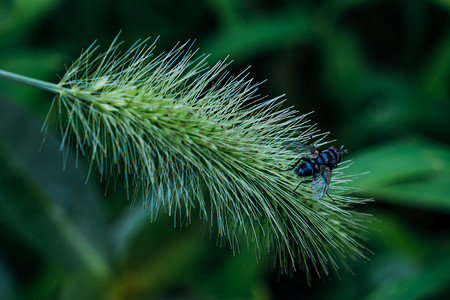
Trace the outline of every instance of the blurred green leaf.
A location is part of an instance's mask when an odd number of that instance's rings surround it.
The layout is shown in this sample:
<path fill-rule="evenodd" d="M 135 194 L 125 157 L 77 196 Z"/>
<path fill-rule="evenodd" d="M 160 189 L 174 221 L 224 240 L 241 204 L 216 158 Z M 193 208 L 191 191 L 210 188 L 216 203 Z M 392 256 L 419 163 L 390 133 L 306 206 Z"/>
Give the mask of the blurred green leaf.
<path fill-rule="evenodd" d="M 439 5 L 444 8 L 450 10 L 450 0 L 428 0 L 428 2 L 433 3 L 437 5 Z"/>
<path fill-rule="evenodd" d="M 434 103 L 439 102 L 445 102 L 450 94 L 447 87 L 448 85 L 448 78 L 450 75 L 450 32 L 447 28 L 447 32 L 443 34 L 441 39 L 433 49 L 433 54 L 429 56 L 420 70 L 419 76 L 420 82 L 424 89 L 427 97 L 428 105 L 433 101 Z"/>
<path fill-rule="evenodd" d="M 84 186 L 82 177 L 75 171 L 62 172 L 61 160 L 58 151 L 58 143 L 52 134 L 48 133 L 46 145 L 51 146 L 49 151 L 45 146 L 39 154 L 42 137 L 39 131 L 40 123 L 24 112 L 5 102 L 0 101 L 0 164 L 2 168 L 0 175 L 0 214 L 8 225 L 28 243 L 37 249 L 51 261 L 56 261 L 62 264 L 67 270 L 78 269 L 84 269 L 98 276 L 103 277 L 107 275 L 109 267 L 105 259 L 106 250 L 103 219 L 102 213 L 98 206 L 95 195 L 89 187 Z"/>
<path fill-rule="evenodd" d="M 431 299 L 438 299 L 431 296 L 433 295 L 438 295 L 447 290 L 450 283 L 450 257 L 447 252 L 443 255 L 435 255 L 426 259 L 414 268 L 412 268 L 400 276 L 386 280 L 381 284 L 371 293 L 364 299 L 371 300 L 377 300 L 394 299 L 398 300 Z"/>
<path fill-rule="evenodd" d="M 193 274 L 198 271 L 198 265 L 206 251 L 205 245 L 197 234 L 199 232 L 197 227 L 191 231 L 185 229 L 182 233 L 172 227 L 166 222 L 159 222 L 152 224 L 148 221 L 145 225 L 132 234 L 124 253 L 123 254 L 126 259 L 121 261 L 120 268 L 120 274 L 111 288 L 110 293 L 113 297 L 128 299 L 132 295 L 140 296 L 151 295 L 161 293 L 171 287 L 180 286 L 191 283 Z"/>
<path fill-rule="evenodd" d="M 210 295 L 221 295 L 226 298 L 233 299 L 240 299 L 251 298 L 256 292 L 262 297 L 267 298 L 263 290 L 261 290 L 259 284 L 262 280 L 262 271 L 266 268 L 262 262 L 258 263 L 253 249 L 244 249 L 234 256 L 228 255 L 222 258 L 221 261 L 213 264 L 214 269 L 208 268 L 200 273 L 196 273 L 197 280 L 203 291 Z"/>
<path fill-rule="evenodd" d="M 354 164 L 349 168 L 349 172 L 355 174 L 362 173 L 368 170 L 370 173 L 362 176 L 354 181 L 354 186 L 360 188 L 362 194 L 381 200 L 388 201 L 399 204 L 437 210 L 450 211 L 450 187 L 448 180 L 450 173 L 450 150 L 445 146 L 423 142 L 398 142 L 391 144 L 369 148 L 353 156 Z"/>
<path fill-rule="evenodd" d="M 339 103 L 348 107 L 353 106 L 368 96 L 377 85 L 374 85 L 373 80 L 377 76 L 370 68 L 366 60 L 363 50 L 353 34 L 345 31 L 335 31 L 327 26 L 320 31 L 321 37 L 318 41 L 320 47 L 323 52 L 323 61 L 322 65 L 325 84 L 329 88 L 328 92 L 332 95 L 332 99 L 337 97 L 340 98 Z"/>
<path fill-rule="evenodd" d="M 425 256 L 426 252 L 425 248 L 423 246 L 423 242 L 413 230 L 405 221 L 398 218 L 395 214 L 381 211 L 376 209 L 373 213 L 379 219 L 375 223 L 371 224 L 370 229 L 371 234 L 370 235 L 371 243 L 378 249 L 383 249 L 384 253 L 389 252 L 389 255 L 401 256 L 404 259 L 410 261 L 416 261 Z"/>
<path fill-rule="evenodd" d="M 117 218 L 111 227 L 111 252 L 115 260 L 119 262 L 124 263 L 127 258 L 127 255 L 134 242 L 138 239 L 137 235 L 148 226 L 150 221 L 146 210 L 141 208 L 137 209 L 134 205 L 132 208 L 123 212 L 122 215 Z M 145 242 L 152 241 L 154 236 L 152 234 L 152 238 Z M 154 233 L 158 234 L 158 230 Z"/>
<path fill-rule="evenodd" d="M 450 245 L 444 233 L 440 242 L 436 235 L 431 235 L 427 230 L 427 236 L 423 235 L 396 213 L 380 209 L 375 209 L 370 211 L 378 220 L 370 225 L 370 247 L 374 252 L 370 262 L 364 265 L 358 266 L 353 270 L 354 274 L 343 274 L 340 280 L 334 280 L 329 283 L 315 295 L 317 299 L 333 299 L 337 300 L 358 299 L 442 299 L 436 296 L 446 291 L 450 278 L 450 273 L 443 271 L 448 270 L 450 261 L 448 257 Z M 438 262 L 443 263 L 441 267 Z"/>
<path fill-rule="evenodd" d="M 237 26 L 243 21 L 239 16 L 238 12 L 243 4 L 243 2 L 234 0 L 207 0 L 206 3 L 209 6 L 215 11 L 217 18 L 221 23 L 222 26 L 232 27 Z"/>
<path fill-rule="evenodd" d="M 201 48 L 211 53 L 211 61 L 221 60 L 230 54 L 231 59 L 238 59 L 242 61 L 256 53 L 262 53 L 282 48 L 288 43 L 304 41 L 311 37 L 312 29 L 310 26 L 310 17 L 302 11 L 297 11 L 291 12 L 287 11 L 282 14 L 273 16 L 269 18 L 262 18 L 247 22 L 228 28 L 224 28 L 222 32 L 216 35 L 208 41 L 204 42 Z"/>
<path fill-rule="evenodd" d="M 377 210 L 373 213 L 380 219 L 379 224 L 373 228 L 372 243 L 375 247 L 376 256 L 368 267 L 369 271 L 365 280 L 368 280 L 370 291 L 364 299 L 409 299 L 439 299 L 432 297 L 446 291 L 450 281 L 450 257 L 448 256 L 450 245 L 446 237 L 439 241 L 438 234 L 423 236 L 404 220 L 399 219 L 397 214 L 383 212 L 382 210 Z"/>
<path fill-rule="evenodd" d="M 0 101 L 0 140 L 10 152 L 4 154 L 12 157 L 12 161 L 16 161 L 21 166 L 20 173 L 26 179 L 34 182 L 51 201 L 55 209 L 66 215 L 97 250 L 105 254 L 107 250 L 106 238 L 106 220 L 99 203 L 103 198 L 94 185 L 87 184 L 83 171 L 83 163 L 78 161 L 78 157 L 70 152 L 64 154 L 59 151 L 60 141 L 50 129 L 45 134 L 40 131 L 43 121 L 36 119 L 30 114 L 7 102 Z M 62 163 L 65 156 L 65 164 Z M 73 167 L 79 164 L 79 168 Z"/>
<path fill-rule="evenodd" d="M 321 12 L 326 18 L 327 22 L 335 26 L 338 24 L 333 24 L 338 21 L 340 17 L 352 10 L 356 10 L 359 8 L 363 8 L 377 2 L 381 2 L 381 0 L 342 0 L 338 1 L 332 0 L 330 1 L 324 1 L 324 4 L 320 8 Z"/>
<path fill-rule="evenodd" d="M 20 39 L 33 29 L 35 24 L 49 13 L 61 0 L 12 0 L 9 5 L 1 5 L 0 8 L 4 12 L 0 12 L 0 15 L 8 16 L 0 21 L 0 48 L 10 46 Z"/>
<path fill-rule="evenodd" d="M 21 166 L 16 157 L 10 154 L 10 150 L 2 144 L 0 148 L 0 163 L 4 168 L 0 175 L 0 215 L 9 225 L 14 230 L 32 245 L 38 249 L 52 261 L 58 261 L 69 270 L 81 268 L 103 277 L 108 273 L 108 265 L 99 254 L 76 229 L 70 221 L 56 209 L 44 194 L 41 189 L 24 174 Z"/>
<path fill-rule="evenodd" d="M 113 251 L 116 260 L 123 267 L 123 274 L 114 285 L 111 293 L 115 295 L 122 293 L 152 294 L 163 291 L 173 285 L 195 284 L 200 291 L 202 295 L 219 295 L 232 298 L 249 298 L 256 292 L 264 296 L 264 291 L 256 285 L 260 279 L 261 272 L 265 269 L 263 263 L 257 263 L 254 253 L 251 249 L 243 249 L 239 255 L 233 256 L 229 248 L 219 248 L 206 238 L 201 239 L 201 225 L 197 223 L 192 224 L 181 232 L 173 227 L 171 218 L 164 215 L 160 216 L 154 223 L 150 223 L 147 213 L 142 207 L 133 207 L 133 209 L 124 212 L 123 216 L 115 222 L 112 233 Z M 239 278 L 238 283 L 235 278 Z"/>

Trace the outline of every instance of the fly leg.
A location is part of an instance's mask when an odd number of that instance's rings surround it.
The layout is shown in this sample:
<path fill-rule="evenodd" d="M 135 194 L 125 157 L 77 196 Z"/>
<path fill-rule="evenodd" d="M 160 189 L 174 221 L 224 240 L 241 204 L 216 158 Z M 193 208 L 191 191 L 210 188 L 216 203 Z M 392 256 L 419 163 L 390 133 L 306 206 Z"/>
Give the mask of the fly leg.
<path fill-rule="evenodd" d="M 293 191 L 292 193 L 296 193 L 295 192 L 299 186 L 303 183 L 313 182 L 311 181 L 313 180 L 304 180 L 300 182 Z"/>
<path fill-rule="evenodd" d="M 326 192 L 326 195 L 334 202 L 335 202 L 333 198 L 327 193 L 329 192 Z"/>
<path fill-rule="evenodd" d="M 294 194 L 298 187 L 303 183 L 308 183 L 313 181 L 311 180 L 304 180 L 300 182 L 293 191 L 292 194 Z M 304 203 L 306 203 L 307 199 L 306 200 L 305 198 Z"/>

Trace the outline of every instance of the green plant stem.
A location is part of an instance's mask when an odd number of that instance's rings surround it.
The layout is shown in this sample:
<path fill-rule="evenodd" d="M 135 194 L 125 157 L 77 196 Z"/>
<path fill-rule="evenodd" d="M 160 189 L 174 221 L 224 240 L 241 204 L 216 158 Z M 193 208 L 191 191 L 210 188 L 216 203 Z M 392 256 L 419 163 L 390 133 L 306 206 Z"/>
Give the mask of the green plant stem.
<path fill-rule="evenodd" d="M 111 270 L 107 260 L 87 239 L 66 216 L 60 214 L 41 189 L 31 178 L 27 177 L 26 171 L 21 168 L 21 164 L 14 155 L 9 154 L 8 149 L 0 142 L 0 164 L 5 171 L 0 173 L 0 216 L 3 221 L 14 228 L 34 247 L 38 248 L 45 256 L 59 263 L 61 267 L 69 272 L 83 271 L 87 275 L 99 280 L 105 280 L 111 277 Z M 14 189 L 16 185 L 21 185 L 22 189 Z M 31 199 L 29 195 L 34 195 Z"/>
<path fill-rule="evenodd" d="M 56 84 L 43 81 L 24 76 L 20 75 L 10 72 L 2 70 L 0 70 L 0 78 L 4 78 L 13 81 L 30 86 L 34 87 L 57 94 L 69 90 L 65 88 Z"/>

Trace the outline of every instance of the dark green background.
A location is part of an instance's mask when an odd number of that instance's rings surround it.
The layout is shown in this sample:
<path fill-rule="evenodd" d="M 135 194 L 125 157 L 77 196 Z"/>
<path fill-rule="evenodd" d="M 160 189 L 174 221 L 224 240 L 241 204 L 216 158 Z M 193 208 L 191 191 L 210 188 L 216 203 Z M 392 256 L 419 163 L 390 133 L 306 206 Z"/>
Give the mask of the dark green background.
<path fill-rule="evenodd" d="M 93 176 L 85 186 L 85 163 L 70 152 L 63 172 L 57 127 L 52 126 L 40 153 L 42 137 L 40 130 L 53 95 L 2 80 L 0 84 L 0 299 L 446 299 L 450 297 L 450 147 L 450 1 L 369 1 L 347 0 L 330 1 L 222 0 L 180 1 L 0 0 L 0 68 L 55 83 L 73 60 L 95 40 L 106 47 L 122 29 L 121 38 L 131 45 L 136 39 L 160 36 L 156 52 L 168 51 L 177 41 L 195 40 L 201 52 L 211 53 L 211 63 L 228 56 L 235 62 L 229 68 L 234 75 L 248 67 L 256 81 L 268 80 L 261 87 L 261 94 L 274 97 L 286 93 L 287 105 L 294 105 L 301 114 L 315 110 L 310 119 L 322 130 L 331 132 L 329 137 L 346 146 L 354 163 L 347 173 L 354 174 L 370 171 L 350 184 L 363 190 L 360 195 L 375 198 L 375 202 L 358 209 L 374 214 L 368 246 L 375 253 L 368 264 L 354 267 L 354 274 L 343 273 L 324 279 L 314 278 L 311 287 L 307 287 L 305 275 L 299 272 L 290 277 L 273 272 L 267 259 L 257 264 L 253 249 L 244 248 L 234 257 L 228 247 L 220 248 L 198 220 L 184 230 L 173 229 L 173 221 L 163 214 L 154 224 L 137 208 L 132 209 L 120 184 L 103 195 L 106 185 Z"/>

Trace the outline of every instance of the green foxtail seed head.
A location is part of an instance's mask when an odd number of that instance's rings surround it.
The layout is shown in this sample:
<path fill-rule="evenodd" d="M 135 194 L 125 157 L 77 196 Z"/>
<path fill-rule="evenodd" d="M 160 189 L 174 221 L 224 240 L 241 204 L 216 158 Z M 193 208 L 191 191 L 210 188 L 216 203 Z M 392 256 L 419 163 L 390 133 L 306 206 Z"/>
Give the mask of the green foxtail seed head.
<path fill-rule="evenodd" d="M 341 195 L 351 189 L 344 186 L 352 177 L 342 173 L 349 162 L 341 162 L 341 167 L 334 169 L 329 191 L 335 201 L 325 197 L 319 200 L 313 198 L 310 184 L 301 185 L 296 192 L 292 192 L 301 179 L 293 172 L 285 172 L 302 154 L 292 153 L 282 143 L 291 139 L 306 144 L 312 135 L 318 143 L 325 137 L 301 115 L 289 108 L 281 108 L 281 98 L 266 99 L 257 95 L 257 85 L 244 73 L 234 77 L 226 72 L 227 62 L 222 61 L 209 68 L 205 57 L 190 50 L 189 44 L 177 45 L 169 52 L 153 56 L 155 44 L 147 45 L 145 41 L 135 43 L 126 53 L 120 53 L 117 38 L 105 53 L 94 56 L 97 49 L 94 45 L 84 51 L 68 70 L 59 84 L 44 88 L 56 93 L 57 112 L 60 116 L 63 138 L 61 148 L 65 148 L 71 138 L 75 140 L 77 149 L 89 159 L 91 170 L 95 169 L 105 181 L 124 177 L 132 201 L 141 201 L 154 221 L 161 210 L 174 217 L 176 224 L 189 223 L 194 212 L 216 230 L 221 241 L 226 241 L 237 251 L 240 242 L 253 243 L 259 254 L 275 252 L 275 261 L 284 272 L 299 266 L 307 271 L 312 266 L 320 275 L 342 267 L 348 269 L 352 263 L 365 260 L 365 248 L 359 243 L 364 239 L 366 215 L 350 210 L 352 206 L 365 200 Z"/>

